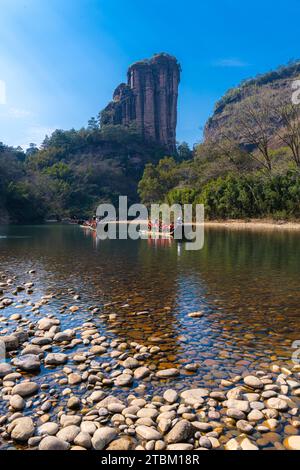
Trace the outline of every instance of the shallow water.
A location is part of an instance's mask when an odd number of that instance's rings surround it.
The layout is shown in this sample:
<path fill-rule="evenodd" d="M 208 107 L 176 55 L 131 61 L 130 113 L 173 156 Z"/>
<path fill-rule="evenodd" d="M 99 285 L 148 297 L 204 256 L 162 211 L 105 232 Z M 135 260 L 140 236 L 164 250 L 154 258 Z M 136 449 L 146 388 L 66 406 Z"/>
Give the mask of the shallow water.
<path fill-rule="evenodd" d="M 293 351 L 292 342 L 300 339 L 300 302 L 299 279 L 300 269 L 299 234 L 292 232 L 233 231 L 213 228 L 206 231 L 204 249 L 198 252 L 184 250 L 184 245 L 170 240 L 111 241 L 97 242 L 95 234 L 75 226 L 53 226 L 13 227 L 0 227 L 0 270 L 4 270 L 24 281 L 24 272 L 36 268 L 34 293 L 31 300 L 39 299 L 43 294 L 55 292 L 58 296 L 41 310 L 41 317 L 51 312 L 61 319 L 63 327 L 74 327 L 91 318 L 97 323 L 105 335 L 128 341 L 136 341 L 146 345 L 159 345 L 164 353 L 150 359 L 159 369 L 196 362 L 201 365 L 197 373 L 186 373 L 168 383 L 182 389 L 192 385 L 216 385 L 220 380 L 249 370 L 268 367 L 271 361 L 289 364 Z M 17 312 L 29 317 L 33 315 L 29 306 L 20 310 L 10 307 L 1 311 L 1 315 L 9 316 Z M 71 305 L 77 304 L 81 307 L 76 314 L 60 313 L 64 304 Z M 107 316 L 103 317 L 100 313 L 117 313 L 117 321 L 110 322 Z M 200 318 L 189 318 L 188 313 L 201 310 L 205 314 Z M 88 308 L 93 305 L 101 308 L 99 315 L 92 316 Z M 76 303 L 68 289 L 73 289 L 82 296 Z M 27 294 L 18 294 L 19 300 Z M 148 383 L 149 390 L 155 385 Z M 161 382 L 156 389 L 164 386 Z"/>

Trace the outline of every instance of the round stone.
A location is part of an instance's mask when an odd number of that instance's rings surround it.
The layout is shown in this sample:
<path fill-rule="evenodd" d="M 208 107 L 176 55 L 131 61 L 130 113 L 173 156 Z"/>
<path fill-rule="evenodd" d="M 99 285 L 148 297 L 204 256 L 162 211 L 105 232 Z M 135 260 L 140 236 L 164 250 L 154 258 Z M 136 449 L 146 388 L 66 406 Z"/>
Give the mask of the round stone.
<path fill-rule="evenodd" d="M 19 395 L 13 395 L 10 400 L 10 405 L 14 410 L 19 411 L 23 410 L 25 408 L 26 404 L 25 400 Z"/>
<path fill-rule="evenodd" d="M 136 427 L 136 433 L 140 439 L 148 441 L 153 440 L 155 441 L 158 440 L 162 439 L 162 435 L 156 430 L 150 427 L 143 425 Z"/>
<path fill-rule="evenodd" d="M 259 421 L 265 418 L 263 414 L 260 410 L 254 409 L 248 414 L 248 421 Z"/>
<path fill-rule="evenodd" d="M 132 440 L 128 437 L 122 437 L 118 439 L 111 442 L 107 448 L 108 451 L 127 451 L 133 449 L 134 444 Z"/>
<path fill-rule="evenodd" d="M 48 423 L 45 423 L 38 428 L 38 433 L 41 435 L 47 435 L 52 436 L 56 435 L 59 429 L 59 427 L 56 423 L 50 422 L 46 422 Z"/>
<path fill-rule="evenodd" d="M 83 421 L 81 424 L 81 430 L 82 432 L 90 434 L 92 436 L 95 432 L 97 429 L 97 427 L 95 423 L 88 421 Z"/>
<path fill-rule="evenodd" d="M 75 444 L 84 448 L 89 449 L 90 449 L 92 445 L 91 441 L 91 437 L 89 433 L 81 432 L 76 436 L 76 437 L 74 441 Z"/>
<path fill-rule="evenodd" d="M 70 409 L 75 410 L 79 409 L 81 405 L 80 399 L 77 397 L 70 397 L 67 403 L 67 407 Z"/>
<path fill-rule="evenodd" d="M 264 387 L 263 382 L 258 378 L 254 376 L 250 375 L 244 378 L 244 383 L 249 387 L 255 389 L 261 389 Z"/>
<path fill-rule="evenodd" d="M 169 389 L 165 391 L 163 396 L 164 400 L 171 404 L 175 403 L 178 399 L 178 393 L 175 391 L 177 390 Z"/>
<path fill-rule="evenodd" d="M 246 416 L 245 413 L 240 410 L 233 408 L 229 408 L 228 410 L 227 408 L 226 415 L 230 418 L 232 418 L 237 420 L 241 420 L 245 419 Z"/>
<path fill-rule="evenodd" d="M 20 395 L 21 397 L 25 397 L 30 396 L 36 394 L 39 389 L 39 385 L 34 382 L 24 382 L 14 386 L 12 390 L 12 395 Z"/>
<path fill-rule="evenodd" d="M 267 400 L 267 406 L 270 408 L 272 408 L 279 411 L 284 411 L 288 409 L 288 405 L 286 401 L 282 399 L 274 397 Z"/>
<path fill-rule="evenodd" d="M 65 364 L 68 360 L 68 356 L 66 354 L 60 353 L 51 353 L 47 355 L 45 359 L 45 365 L 49 365 L 54 366 L 61 365 Z"/>
<path fill-rule="evenodd" d="M 74 442 L 74 441 L 76 437 L 80 432 L 80 428 L 78 426 L 74 425 L 69 425 L 71 426 L 67 426 L 62 429 L 57 433 L 57 437 L 63 441 L 69 442 L 70 443 Z"/>
<path fill-rule="evenodd" d="M 291 450 L 300 450 L 300 436 L 296 435 L 297 436 L 290 436 L 284 439 L 284 440 L 283 444 L 286 449 Z"/>
<path fill-rule="evenodd" d="M 102 450 L 112 441 L 118 436 L 117 430 L 111 427 L 103 427 L 101 428 L 96 430 L 92 439 L 92 444 L 94 449 L 97 450 Z"/>
<path fill-rule="evenodd" d="M 193 389 L 187 390 L 181 393 L 181 397 L 185 403 L 185 404 L 189 405 L 202 404 L 204 400 L 203 399 L 203 398 L 208 396 L 209 394 L 208 389 L 199 388 L 197 389 Z"/>
<path fill-rule="evenodd" d="M 178 376 L 180 374 L 178 370 L 174 368 L 171 368 L 167 369 L 161 370 L 156 373 L 157 377 L 162 378 L 168 378 Z"/>
<path fill-rule="evenodd" d="M 184 443 L 178 443 L 174 444 L 170 444 L 167 446 L 167 450 L 178 451 L 182 451 L 180 450 L 186 451 L 193 450 L 193 446 L 192 444 Z"/>
<path fill-rule="evenodd" d="M 194 433 L 194 429 L 192 425 L 189 421 L 185 420 L 181 420 L 176 424 L 175 425 L 167 435 L 165 440 L 167 444 L 180 443 L 187 441 Z"/>
<path fill-rule="evenodd" d="M 21 356 L 18 358 L 14 359 L 14 365 L 23 371 L 28 372 L 32 372 L 40 370 L 40 361 L 37 355 L 31 354 L 26 354 L 28 355 Z"/>
<path fill-rule="evenodd" d="M 131 384 L 133 380 L 132 376 L 128 374 L 121 374 L 116 378 L 115 382 L 114 382 L 116 386 L 126 386 Z"/>
<path fill-rule="evenodd" d="M 134 369 L 138 368 L 140 364 L 139 363 L 135 358 L 129 357 L 122 363 L 122 364 L 125 369 Z"/>
<path fill-rule="evenodd" d="M 52 436 L 47 436 L 49 437 L 46 437 L 41 441 L 39 446 L 39 450 L 46 451 L 52 450 L 56 451 L 59 450 L 64 451 L 69 449 L 70 448 L 70 444 L 56 437 Z"/>
<path fill-rule="evenodd" d="M 75 385 L 81 383 L 82 379 L 80 375 L 75 373 L 72 373 L 68 375 L 68 383 L 71 385 Z"/>
<path fill-rule="evenodd" d="M 138 380 L 140 380 L 149 376 L 150 375 L 150 371 L 147 367 L 141 366 L 143 367 L 138 367 L 134 372 L 134 377 Z"/>
<path fill-rule="evenodd" d="M 253 426 L 245 420 L 238 420 L 236 424 L 237 429 L 244 433 L 249 434 L 253 432 Z"/>
<path fill-rule="evenodd" d="M 4 363 L 0 363 L 0 378 L 2 378 L 11 373 L 12 372 L 12 368 L 10 364 L 8 363 L 2 362 Z"/>
<path fill-rule="evenodd" d="M 31 418 L 27 417 L 23 417 L 17 419 L 12 422 L 10 427 L 11 435 L 12 439 L 13 439 L 20 442 L 27 442 L 29 438 L 33 436 L 34 432 L 34 424 Z"/>

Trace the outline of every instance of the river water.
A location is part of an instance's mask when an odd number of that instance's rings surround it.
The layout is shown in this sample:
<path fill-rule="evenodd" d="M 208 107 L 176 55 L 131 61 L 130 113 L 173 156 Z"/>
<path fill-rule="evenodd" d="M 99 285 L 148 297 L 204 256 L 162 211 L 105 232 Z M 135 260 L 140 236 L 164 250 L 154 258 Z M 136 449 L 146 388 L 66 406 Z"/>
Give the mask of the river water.
<path fill-rule="evenodd" d="M 22 283 L 26 270 L 35 269 L 37 273 L 34 279 L 35 285 L 31 300 L 35 301 L 45 294 L 55 293 L 55 299 L 40 309 L 40 317 L 51 313 L 60 317 L 63 328 L 72 328 L 92 318 L 107 337 L 121 339 L 127 342 L 135 341 L 145 345 L 158 345 L 163 353 L 151 359 L 157 369 L 196 363 L 201 365 L 196 373 L 186 372 L 174 380 L 177 388 L 185 388 L 189 385 L 213 385 L 226 378 L 260 368 L 265 369 L 272 362 L 290 365 L 294 341 L 300 340 L 300 293 L 299 286 L 300 268 L 299 233 L 285 231 L 243 231 L 214 228 L 206 230 L 204 248 L 200 251 L 186 251 L 184 244 L 169 240 L 123 240 L 97 241 L 95 234 L 75 226 L 0 226 L 0 269 L 18 277 Z M 74 315 L 63 309 L 65 305 L 78 305 L 79 309 Z M 32 317 L 31 308 L 24 303 L 22 315 Z M 17 311 L 13 306 L 0 312 L 6 317 Z M 192 318 L 187 315 L 196 311 L 204 312 L 200 318 Z M 91 307 L 99 307 L 99 313 L 91 315 Z M 81 295 L 80 301 L 73 301 L 74 292 Z M 118 315 L 114 321 L 110 320 L 111 313 Z M 26 294 L 18 294 L 20 300 Z"/>

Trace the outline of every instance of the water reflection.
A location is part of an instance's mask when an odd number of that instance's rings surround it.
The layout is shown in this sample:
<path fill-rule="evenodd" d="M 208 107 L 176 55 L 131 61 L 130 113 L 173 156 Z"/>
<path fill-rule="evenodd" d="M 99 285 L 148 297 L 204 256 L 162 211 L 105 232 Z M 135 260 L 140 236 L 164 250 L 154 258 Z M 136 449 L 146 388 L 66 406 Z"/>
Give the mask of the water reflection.
<path fill-rule="evenodd" d="M 39 274 L 36 284 L 36 296 L 53 291 L 57 293 L 57 298 L 44 312 L 59 313 L 64 304 L 70 304 L 72 297 L 68 289 L 74 289 L 81 294 L 80 310 L 73 316 L 65 314 L 62 318 L 65 327 L 91 317 L 89 306 L 101 306 L 99 315 L 93 317 L 106 334 L 130 341 L 161 346 L 163 353 L 157 357 L 156 366 L 161 367 L 172 364 L 195 362 L 201 363 L 199 375 L 187 376 L 186 381 L 205 383 L 221 375 L 238 373 L 247 368 L 266 365 L 272 360 L 288 360 L 292 355 L 291 343 L 300 338 L 299 305 L 299 234 L 290 232 L 254 232 L 207 229 L 203 251 L 191 252 L 184 250 L 184 245 L 171 240 L 110 241 L 98 242 L 93 232 L 85 231 L 75 226 L 8 227 L 0 229 L 0 235 L 9 237 L 0 239 L 0 262 L 2 268 L 21 277 L 23 272 L 36 268 Z M 200 318 L 190 318 L 187 313 L 200 310 L 205 314 Z M 110 321 L 111 313 L 117 314 L 116 320 Z M 26 238 L 19 239 L 11 238 L 18 235 Z M 7 308 L 5 314 L 11 313 Z"/>

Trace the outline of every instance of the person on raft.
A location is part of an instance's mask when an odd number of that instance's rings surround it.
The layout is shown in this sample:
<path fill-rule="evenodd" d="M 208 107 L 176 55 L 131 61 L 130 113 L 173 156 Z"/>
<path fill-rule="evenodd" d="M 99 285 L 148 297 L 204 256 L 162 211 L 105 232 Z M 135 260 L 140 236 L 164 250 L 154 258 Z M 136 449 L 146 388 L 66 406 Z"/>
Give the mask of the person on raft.
<path fill-rule="evenodd" d="M 173 222 L 172 222 L 169 227 L 169 231 L 171 236 L 174 236 L 175 226 Z"/>

